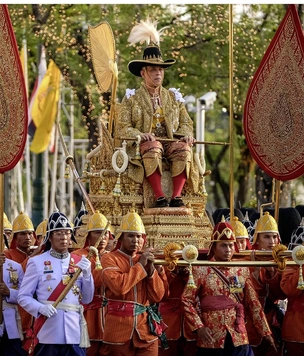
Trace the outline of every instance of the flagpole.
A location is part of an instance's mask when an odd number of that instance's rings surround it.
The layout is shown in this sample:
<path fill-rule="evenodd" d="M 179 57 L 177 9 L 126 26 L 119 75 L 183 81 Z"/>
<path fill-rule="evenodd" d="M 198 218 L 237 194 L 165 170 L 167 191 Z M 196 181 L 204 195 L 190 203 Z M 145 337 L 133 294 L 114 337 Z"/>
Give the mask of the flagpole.
<path fill-rule="evenodd" d="M 56 187 L 57 175 L 58 153 L 59 143 L 58 126 L 58 122 L 60 122 L 61 110 L 61 100 L 62 80 L 62 76 L 60 76 L 59 98 L 58 102 L 57 117 L 55 121 L 55 128 L 56 126 L 55 133 L 55 140 L 54 138 L 55 144 L 55 148 L 53 156 L 53 166 L 51 180 L 51 188 L 50 199 L 49 210 L 49 214 L 51 214 L 53 210 L 55 202 Z"/>
<path fill-rule="evenodd" d="M 49 183 L 48 176 L 49 158 L 49 149 L 47 148 L 44 152 L 44 195 L 44 205 L 43 214 L 44 218 L 48 217 L 48 198 L 49 186 L 48 181 Z"/>

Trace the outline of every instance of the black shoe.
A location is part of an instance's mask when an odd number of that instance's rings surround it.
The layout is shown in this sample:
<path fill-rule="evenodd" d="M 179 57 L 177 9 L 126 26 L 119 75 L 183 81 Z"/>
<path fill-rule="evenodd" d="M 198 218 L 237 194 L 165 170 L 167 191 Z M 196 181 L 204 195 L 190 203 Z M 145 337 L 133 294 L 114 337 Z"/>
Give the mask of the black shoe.
<path fill-rule="evenodd" d="M 181 197 L 177 197 L 179 196 L 176 197 L 171 199 L 169 206 L 172 207 L 181 207 L 185 206 L 184 202 L 182 201 Z"/>
<path fill-rule="evenodd" d="M 164 197 L 159 197 L 155 202 L 155 208 L 159 208 L 168 207 L 169 205 L 169 204 L 166 198 Z"/>

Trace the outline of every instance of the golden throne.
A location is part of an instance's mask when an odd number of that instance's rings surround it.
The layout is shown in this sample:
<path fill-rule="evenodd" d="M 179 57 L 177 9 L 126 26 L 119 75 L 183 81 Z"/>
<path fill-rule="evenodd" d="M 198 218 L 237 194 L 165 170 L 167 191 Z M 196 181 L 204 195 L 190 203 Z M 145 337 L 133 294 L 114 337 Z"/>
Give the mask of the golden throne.
<path fill-rule="evenodd" d="M 194 194 L 193 190 L 190 185 L 186 183 L 181 196 L 187 207 L 173 208 L 153 208 L 154 196 L 148 181 L 144 178 L 143 184 L 137 183 L 128 176 L 128 158 L 126 163 L 125 142 L 119 147 L 113 143 L 119 144 L 119 140 L 111 136 L 105 125 L 101 123 L 101 144 L 88 155 L 90 169 L 83 172 L 83 177 L 89 181 L 89 196 L 96 210 L 103 212 L 111 222 L 115 234 L 123 216 L 133 208 L 141 217 L 146 229 L 148 246 L 161 249 L 169 242 L 185 242 L 195 245 L 198 249 L 206 248 L 212 232 L 212 225 L 205 210 L 207 199 L 204 183 L 204 176 L 200 180 L 198 193 Z M 162 186 L 167 196 L 172 194 L 172 182 L 170 170 L 164 168 L 162 179 Z M 116 169 L 113 168 L 113 162 Z"/>

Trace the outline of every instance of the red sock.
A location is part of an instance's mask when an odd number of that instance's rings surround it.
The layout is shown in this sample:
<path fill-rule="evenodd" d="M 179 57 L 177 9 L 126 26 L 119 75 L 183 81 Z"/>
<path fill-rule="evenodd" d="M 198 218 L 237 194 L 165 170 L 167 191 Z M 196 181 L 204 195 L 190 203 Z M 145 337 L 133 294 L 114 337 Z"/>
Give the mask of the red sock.
<path fill-rule="evenodd" d="M 164 197 L 164 193 L 161 186 L 161 175 L 158 169 L 153 173 L 153 174 L 148 177 L 147 178 L 154 192 L 155 196 L 156 200 L 157 199 L 160 197 Z"/>
<path fill-rule="evenodd" d="M 182 173 L 177 176 L 173 177 L 173 191 L 172 198 L 178 197 L 181 196 L 181 193 L 184 185 L 187 179 L 185 171 L 182 172 Z"/>

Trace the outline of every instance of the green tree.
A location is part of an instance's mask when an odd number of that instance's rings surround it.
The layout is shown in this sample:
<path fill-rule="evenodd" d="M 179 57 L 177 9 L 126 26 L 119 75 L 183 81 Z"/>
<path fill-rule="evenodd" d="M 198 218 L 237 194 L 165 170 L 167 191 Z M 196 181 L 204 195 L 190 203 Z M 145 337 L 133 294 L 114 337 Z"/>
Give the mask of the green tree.
<path fill-rule="evenodd" d="M 226 109 L 228 114 L 233 111 L 235 130 L 234 144 L 235 148 L 235 156 L 234 169 L 235 173 L 236 201 L 243 205 L 248 203 L 252 198 L 249 187 L 253 177 L 255 165 L 246 144 L 242 128 L 242 119 L 243 107 L 250 82 L 286 10 L 283 5 L 234 5 L 234 81 L 233 108 L 229 108 L 229 5 L 209 5 L 203 4 L 189 5 L 108 5 L 89 4 L 85 5 L 49 4 L 37 5 L 9 5 L 10 12 L 18 43 L 20 47 L 24 36 L 26 36 L 28 47 L 30 88 L 32 88 L 37 71 L 38 46 L 43 43 L 46 48 L 48 59 L 53 59 L 60 69 L 66 82 L 73 90 L 78 112 L 77 132 L 90 138 L 90 150 L 99 143 L 99 120 L 107 121 L 109 105 L 110 93 L 101 94 L 96 82 L 90 55 L 88 39 L 88 25 L 94 26 L 105 20 L 111 25 L 115 39 L 119 72 L 117 98 L 118 102 L 122 99 L 126 88 L 138 87 L 139 81 L 127 71 L 127 65 L 130 60 L 142 57 L 143 45 L 130 46 L 127 42 L 128 35 L 135 23 L 148 17 L 158 21 L 158 29 L 167 26 L 161 45 L 163 58 L 175 58 L 178 62 L 167 71 L 164 86 L 179 88 L 184 95 L 191 94 L 198 97 L 211 90 L 217 92 L 218 99 L 213 110 L 208 112 L 206 117 L 207 127 L 206 139 L 228 141 L 229 116 L 223 114 L 222 108 Z M 211 181 L 215 183 L 207 189 L 211 196 L 213 208 L 229 205 L 229 148 L 225 146 L 206 146 L 207 168 L 212 170 Z"/>

